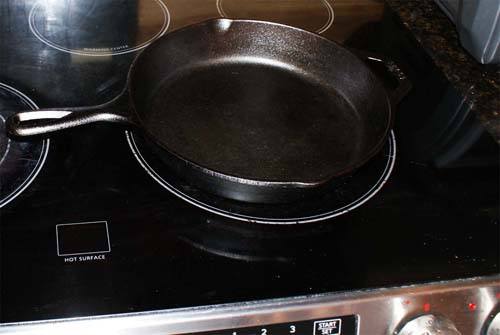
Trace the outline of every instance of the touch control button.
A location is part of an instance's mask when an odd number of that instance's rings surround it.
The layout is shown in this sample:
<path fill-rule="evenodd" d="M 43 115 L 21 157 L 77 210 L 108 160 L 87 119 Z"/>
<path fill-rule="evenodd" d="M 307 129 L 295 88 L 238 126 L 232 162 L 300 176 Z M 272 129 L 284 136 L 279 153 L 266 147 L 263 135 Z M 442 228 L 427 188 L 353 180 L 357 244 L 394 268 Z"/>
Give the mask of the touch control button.
<path fill-rule="evenodd" d="M 106 221 L 96 221 L 94 222 L 87 222 L 60 224 L 56 225 L 57 249 L 58 256 L 67 256 L 102 253 L 106 253 L 111 251 L 110 246 L 108 226 Z"/>
<path fill-rule="evenodd" d="M 453 323 L 448 319 L 443 317 L 430 314 L 426 314 L 416 318 L 408 322 L 401 330 L 397 335 L 461 335 Z"/>

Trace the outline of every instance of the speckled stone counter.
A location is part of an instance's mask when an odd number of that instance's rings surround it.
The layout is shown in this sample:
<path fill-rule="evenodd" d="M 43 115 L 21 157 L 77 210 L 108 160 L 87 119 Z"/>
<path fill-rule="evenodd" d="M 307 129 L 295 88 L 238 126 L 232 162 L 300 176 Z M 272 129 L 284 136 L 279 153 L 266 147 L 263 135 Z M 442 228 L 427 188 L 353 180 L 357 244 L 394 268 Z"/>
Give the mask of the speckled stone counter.
<path fill-rule="evenodd" d="M 432 0 L 386 0 L 391 9 L 399 16 L 402 22 L 410 31 L 450 82 L 468 101 L 486 128 L 494 137 L 500 144 L 500 66 L 492 65 L 483 65 L 477 62 L 461 47 L 455 27 L 449 19 Z"/>

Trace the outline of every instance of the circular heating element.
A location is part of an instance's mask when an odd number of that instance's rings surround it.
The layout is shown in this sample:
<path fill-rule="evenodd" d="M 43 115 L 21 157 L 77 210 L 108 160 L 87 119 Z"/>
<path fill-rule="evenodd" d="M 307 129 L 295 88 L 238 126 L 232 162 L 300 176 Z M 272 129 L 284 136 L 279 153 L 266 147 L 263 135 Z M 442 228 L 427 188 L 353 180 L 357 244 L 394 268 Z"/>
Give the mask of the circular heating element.
<path fill-rule="evenodd" d="M 249 0 L 242 1 L 240 0 L 217 0 L 217 10 L 222 17 L 231 18 L 253 19 L 280 23 L 319 33 L 323 33 L 330 28 L 334 20 L 334 11 L 332 6 L 328 0 Z M 310 13 L 304 18 L 305 12 Z"/>
<path fill-rule="evenodd" d="M 23 142 L 10 140 L 7 136 L 5 129 L 5 120 L 16 111 L 38 108 L 27 96 L 6 84 L 0 83 L 0 207 L 4 206 L 15 198 L 28 187 L 35 178 L 41 169 L 45 161 L 49 147 L 49 140 Z"/>
<path fill-rule="evenodd" d="M 123 54 L 136 51 L 145 47 L 168 30 L 170 20 L 170 16 L 167 6 L 160 0 L 138 0 L 134 1 L 126 0 L 74 0 L 70 1 L 42 1 L 35 4 L 29 15 L 29 25 L 32 32 L 43 43 L 58 50 L 74 54 L 93 56 L 106 56 Z M 119 7 L 115 2 L 120 2 Z"/>
<path fill-rule="evenodd" d="M 0 137 L 0 165 L 2 164 L 10 150 L 10 146 L 11 142 L 9 138 L 5 136 L 3 136 L 3 134 L 6 134 L 5 123 L 6 122 L 5 118 L 1 115 L 0 116 L 0 134 L 2 134 Z"/>
<path fill-rule="evenodd" d="M 146 172 L 159 184 L 173 194 L 199 208 L 225 217 L 241 221 L 268 224 L 292 224 L 316 222 L 336 217 L 348 213 L 364 204 L 379 192 L 391 175 L 396 159 L 396 142 L 394 132 L 391 132 L 384 147 L 377 155 L 351 175 L 338 178 L 319 195 L 306 198 L 291 203 L 277 204 L 268 204 L 248 203 L 227 199 L 207 193 L 193 187 L 186 181 L 176 177 L 175 173 L 168 169 L 162 161 L 153 153 L 145 139 L 138 135 L 127 131 L 126 136 L 130 147 L 135 157 Z"/>

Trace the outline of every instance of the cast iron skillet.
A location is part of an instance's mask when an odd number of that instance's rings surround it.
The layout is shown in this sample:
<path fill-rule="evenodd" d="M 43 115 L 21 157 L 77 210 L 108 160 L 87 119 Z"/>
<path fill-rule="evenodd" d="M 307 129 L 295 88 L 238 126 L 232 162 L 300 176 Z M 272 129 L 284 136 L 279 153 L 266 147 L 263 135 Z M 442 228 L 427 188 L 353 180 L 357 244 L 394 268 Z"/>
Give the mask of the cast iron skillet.
<path fill-rule="evenodd" d="M 88 107 L 45 109 L 33 112 L 21 112 L 10 118 L 7 125 L 10 136 L 21 137 L 46 134 L 95 122 L 114 122 L 138 130 L 147 138 L 163 161 L 194 185 L 223 197 L 250 202 L 283 202 L 296 200 L 320 189 L 337 177 L 352 171 L 366 162 L 380 150 L 390 129 L 392 116 L 391 100 L 379 80 L 361 60 L 344 48 L 316 34 L 280 24 L 249 20 L 215 19 L 192 25 L 167 34 L 154 42 L 138 55 L 128 73 L 127 86 L 121 95 L 106 104 Z M 401 95 L 402 87 L 395 95 Z"/>

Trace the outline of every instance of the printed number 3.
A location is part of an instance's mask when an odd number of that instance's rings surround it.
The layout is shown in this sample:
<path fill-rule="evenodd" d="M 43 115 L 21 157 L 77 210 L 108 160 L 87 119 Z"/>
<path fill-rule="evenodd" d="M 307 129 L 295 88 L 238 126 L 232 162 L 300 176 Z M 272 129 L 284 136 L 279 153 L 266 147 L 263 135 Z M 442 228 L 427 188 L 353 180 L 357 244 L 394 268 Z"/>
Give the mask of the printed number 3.
<path fill-rule="evenodd" d="M 295 333 L 296 331 L 296 327 L 293 325 L 291 325 L 290 328 L 290 333 Z"/>

